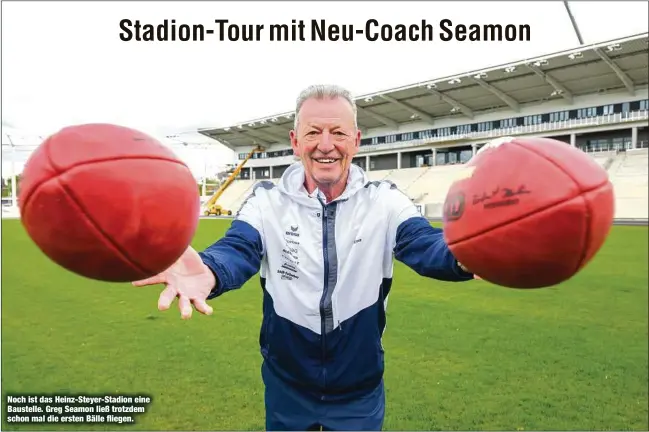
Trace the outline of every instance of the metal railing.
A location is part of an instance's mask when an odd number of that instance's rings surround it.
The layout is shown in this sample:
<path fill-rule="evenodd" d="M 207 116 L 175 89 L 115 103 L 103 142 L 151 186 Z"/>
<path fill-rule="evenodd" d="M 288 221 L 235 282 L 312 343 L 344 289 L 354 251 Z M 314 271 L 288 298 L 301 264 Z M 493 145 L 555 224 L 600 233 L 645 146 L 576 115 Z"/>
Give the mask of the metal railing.
<path fill-rule="evenodd" d="M 532 134 L 540 134 L 565 130 L 566 131 L 585 128 L 649 120 L 649 110 L 636 111 L 599 116 L 532 125 L 493 129 L 488 131 L 463 133 L 418 139 L 398 142 L 360 146 L 358 155 L 363 155 L 370 152 L 406 149 L 441 143 L 451 143 L 461 141 L 474 141 L 494 139 L 498 137 Z M 295 160 L 294 156 L 280 156 L 282 157 L 250 159 L 245 167 L 256 167 L 277 166 L 291 163 Z"/>
<path fill-rule="evenodd" d="M 543 133 L 556 131 L 577 129 L 591 127 L 649 120 L 649 111 L 643 110 L 594 117 L 575 119 L 549 123 L 494 129 L 487 131 L 456 134 L 440 136 L 386 144 L 378 144 L 362 146 L 359 149 L 359 153 L 363 153 L 415 147 L 442 142 L 464 141 L 471 140 L 491 139 L 504 136 L 513 136 L 527 134 Z"/>

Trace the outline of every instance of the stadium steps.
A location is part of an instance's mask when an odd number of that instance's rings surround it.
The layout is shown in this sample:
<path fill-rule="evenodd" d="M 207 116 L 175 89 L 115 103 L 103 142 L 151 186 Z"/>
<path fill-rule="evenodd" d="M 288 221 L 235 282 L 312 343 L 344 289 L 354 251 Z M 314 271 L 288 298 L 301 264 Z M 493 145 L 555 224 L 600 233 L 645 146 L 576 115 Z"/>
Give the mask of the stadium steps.
<path fill-rule="evenodd" d="M 616 156 L 617 157 L 612 158 L 612 160 L 607 170 L 609 174 L 609 178 L 612 180 L 617 174 L 625 158 L 626 154 L 625 153 L 621 153 Z"/>
<path fill-rule="evenodd" d="M 251 193 L 254 186 L 256 182 L 252 180 L 244 180 L 248 183 L 246 188 L 241 190 L 239 194 L 229 203 L 228 209 L 232 209 L 233 213 L 239 210 L 243 202 L 247 196 Z"/>
<path fill-rule="evenodd" d="M 423 193 L 414 198 L 413 201 L 416 203 L 422 203 L 422 202 L 428 195 L 428 193 L 426 192 L 424 193 Z"/>
<path fill-rule="evenodd" d="M 420 167 L 416 168 L 405 168 L 398 170 L 393 170 L 389 176 L 384 179 L 391 181 L 397 185 L 399 189 L 411 197 L 413 197 L 406 192 L 411 185 L 419 179 L 430 169 L 427 167 Z"/>
<path fill-rule="evenodd" d="M 611 165 L 614 161 L 616 156 L 616 151 L 608 151 L 610 152 L 595 153 L 591 155 L 595 162 L 608 171 Z"/>
<path fill-rule="evenodd" d="M 457 172 L 462 169 L 465 165 L 449 165 L 445 166 L 439 166 L 431 167 L 412 184 L 407 192 L 413 196 L 423 197 L 419 201 L 423 204 L 443 203 L 445 199 L 448 190 L 455 179 Z"/>
<path fill-rule="evenodd" d="M 234 214 L 238 209 L 238 203 L 241 199 L 242 202 L 241 196 L 248 190 L 250 190 L 254 183 L 254 181 L 250 180 L 235 180 L 222 195 L 217 202 L 226 210 L 231 210 Z"/>
<path fill-rule="evenodd" d="M 422 192 L 416 190 L 411 187 L 421 180 L 433 167 L 425 167 L 417 177 L 405 188 L 404 193 L 410 197 L 416 200 L 421 200 L 427 193 L 426 191 Z"/>
<path fill-rule="evenodd" d="M 378 170 L 374 171 L 367 171 L 366 173 L 368 177 L 369 181 L 380 181 L 385 179 L 389 176 L 391 175 L 394 170 Z"/>
<path fill-rule="evenodd" d="M 615 159 L 615 157 L 609 157 L 602 165 L 605 170 L 608 171 L 610 168 Z"/>
<path fill-rule="evenodd" d="M 234 214 L 239 210 L 241 206 L 248 196 L 252 193 L 254 186 L 258 183 L 262 181 L 270 181 L 276 185 L 279 181 L 279 179 L 260 179 L 258 180 L 245 180 L 246 182 L 250 182 L 249 186 L 239 194 L 235 200 L 233 200 L 228 209 L 232 209 Z"/>
<path fill-rule="evenodd" d="M 614 188 L 616 200 L 615 218 L 640 218 L 644 219 L 649 217 L 649 169 L 648 165 L 649 159 L 646 151 L 639 151 L 634 151 L 622 152 L 618 154 L 610 168 L 609 173 L 609 177 Z"/>

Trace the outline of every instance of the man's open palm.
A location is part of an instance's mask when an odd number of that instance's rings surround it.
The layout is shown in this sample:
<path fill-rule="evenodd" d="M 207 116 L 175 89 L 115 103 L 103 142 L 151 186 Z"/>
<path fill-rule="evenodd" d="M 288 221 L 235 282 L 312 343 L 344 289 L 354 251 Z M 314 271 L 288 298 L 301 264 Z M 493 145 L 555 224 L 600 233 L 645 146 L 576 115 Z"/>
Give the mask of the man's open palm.
<path fill-rule="evenodd" d="M 197 252 L 190 246 L 176 262 L 167 270 L 153 277 L 133 282 L 133 285 L 139 287 L 160 284 L 166 285 L 159 298 L 158 305 L 159 310 L 168 310 L 176 297 L 179 299 L 178 304 L 183 320 L 191 318 L 193 306 L 199 312 L 210 316 L 214 310 L 205 301 L 215 285 L 215 276 L 203 262 Z"/>

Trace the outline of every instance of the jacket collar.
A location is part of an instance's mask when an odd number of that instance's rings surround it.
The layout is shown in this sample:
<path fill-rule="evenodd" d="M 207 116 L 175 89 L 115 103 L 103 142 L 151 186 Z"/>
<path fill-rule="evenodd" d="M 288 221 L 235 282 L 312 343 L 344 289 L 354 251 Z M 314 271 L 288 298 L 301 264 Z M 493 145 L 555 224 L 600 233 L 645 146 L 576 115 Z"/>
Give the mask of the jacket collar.
<path fill-rule="evenodd" d="M 304 185 L 305 181 L 305 170 L 302 162 L 295 162 L 287 168 L 277 185 L 280 192 L 289 196 L 293 199 L 307 205 L 311 206 L 316 205 L 320 207 L 321 205 L 319 201 L 326 203 L 324 195 L 317 189 L 311 194 L 308 193 Z M 346 187 L 341 196 L 333 201 L 343 201 L 348 199 L 364 187 L 369 180 L 365 172 L 357 165 L 351 164 Z"/>

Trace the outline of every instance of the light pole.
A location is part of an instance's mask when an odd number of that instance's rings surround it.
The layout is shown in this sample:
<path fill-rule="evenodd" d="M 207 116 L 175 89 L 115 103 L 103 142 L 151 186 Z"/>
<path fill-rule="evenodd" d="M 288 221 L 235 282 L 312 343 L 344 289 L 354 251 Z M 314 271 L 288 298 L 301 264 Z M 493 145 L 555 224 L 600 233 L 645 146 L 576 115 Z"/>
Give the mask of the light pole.
<path fill-rule="evenodd" d="M 10 168 L 11 194 L 11 207 L 12 211 L 16 209 L 17 205 L 16 196 L 17 192 L 16 181 L 15 156 L 16 156 L 15 145 L 9 134 L 4 134 L 7 138 L 9 144 L 10 152 L 9 151 L 10 159 Z"/>
<path fill-rule="evenodd" d="M 25 159 L 29 159 L 32 152 L 38 148 L 44 140 L 43 135 L 32 135 L 26 136 L 16 132 L 12 134 L 5 132 L 3 134 L 2 151 L 4 156 L 5 149 L 8 147 L 8 152 L 10 159 L 9 168 L 11 183 L 11 206 L 12 210 L 16 210 L 17 206 L 17 177 L 21 174 L 16 168 L 16 159 L 19 155 L 24 168 Z M 18 135 L 18 141 L 14 138 Z M 28 156 L 24 156 L 26 152 Z M 6 143 L 4 139 L 6 137 Z"/>
<path fill-rule="evenodd" d="M 580 44 L 580 45 L 584 45 L 584 42 L 582 37 L 580 31 L 573 14 L 570 8 L 568 1 L 564 0 L 563 3 L 566 10 L 576 35 Z"/>
<path fill-rule="evenodd" d="M 179 135 L 166 135 L 165 138 L 173 140 L 178 144 L 185 148 L 196 150 L 203 150 L 203 171 L 201 189 L 201 196 L 206 196 L 207 170 L 208 172 L 208 151 L 212 146 L 208 143 L 189 143 L 181 139 L 180 139 Z"/>

